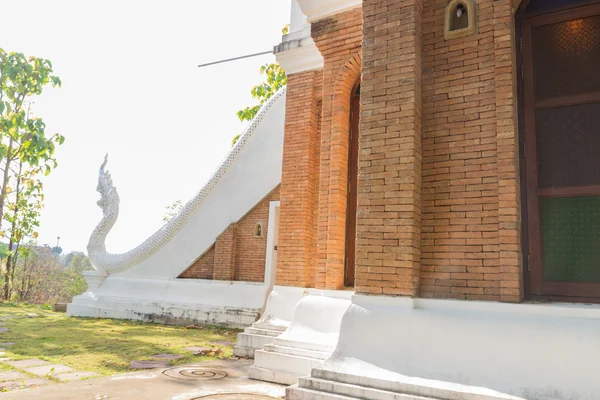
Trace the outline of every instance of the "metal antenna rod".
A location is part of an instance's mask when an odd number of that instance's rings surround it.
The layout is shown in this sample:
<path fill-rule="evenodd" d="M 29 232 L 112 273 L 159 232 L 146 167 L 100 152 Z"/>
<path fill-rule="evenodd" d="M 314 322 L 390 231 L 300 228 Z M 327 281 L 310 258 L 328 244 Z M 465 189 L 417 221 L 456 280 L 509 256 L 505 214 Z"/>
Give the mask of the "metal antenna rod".
<path fill-rule="evenodd" d="M 273 54 L 273 53 L 272 49 L 268 51 L 262 52 L 243 56 L 217 61 L 198 65 L 198 67 L 204 67 L 222 63 L 253 57 L 263 55 L 269 54 Z"/>

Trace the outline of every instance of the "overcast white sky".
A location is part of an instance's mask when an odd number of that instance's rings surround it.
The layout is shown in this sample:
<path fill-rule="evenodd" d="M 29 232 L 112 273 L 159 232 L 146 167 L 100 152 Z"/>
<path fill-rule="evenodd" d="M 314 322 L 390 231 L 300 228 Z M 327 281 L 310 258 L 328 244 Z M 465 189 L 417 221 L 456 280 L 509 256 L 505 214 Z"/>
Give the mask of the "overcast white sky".
<path fill-rule="evenodd" d="M 242 131 L 244 126 L 237 119 L 234 112 L 253 102 L 248 91 L 261 80 L 259 69 L 262 64 L 275 59 L 271 55 L 200 69 L 196 66 L 200 63 L 268 50 L 281 41 L 281 30 L 289 21 L 290 0 L 240 0 L 218 1 L 196 0 L 1 0 L 0 46 L 7 51 L 16 51 L 50 59 L 63 82 L 62 88 L 46 91 L 34 106 L 34 113 L 46 121 L 48 135 L 58 132 L 66 136 L 66 143 L 56 152 L 60 167 L 45 180 L 46 207 L 43 214 L 39 242 L 54 245 L 58 235 L 65 250 L 84 250 L 91 232 L 101 217 L 96 189 L 98 169 L 105 153 L 109 153 L 109 167 L 121 199 L 120 217 L 107 242 L 109 251 L 126 251 L 140 243 L 161 226 L 166 206 L 178 199 L 186 201 L 199 189 L 230 148 L 231 138 Z"/>

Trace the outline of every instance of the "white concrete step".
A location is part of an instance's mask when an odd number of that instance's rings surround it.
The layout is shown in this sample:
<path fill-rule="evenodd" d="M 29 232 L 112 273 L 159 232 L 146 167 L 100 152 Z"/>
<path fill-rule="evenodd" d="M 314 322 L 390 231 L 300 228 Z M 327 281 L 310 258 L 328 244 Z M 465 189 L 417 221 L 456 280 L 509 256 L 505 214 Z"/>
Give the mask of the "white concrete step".
<path fill-rule="evenodd" d="M 297 384 L 286 388 L 286 400 L 354 400 L 358 398 L 340 395 L 332 393 L 322 392 L 314 390 L 299 387 Z"/>
<path fill-rule="evenodd" d="M 311 376 L 299 382 L 299 387 L 317 391 L 322 390 L 328 392 L 352 396 L 367 400 L 390 400 L 407 399 L 407 397 L 397 397 L 402 395 L 414 396 L 408 399 L 464 400 L 525 400 L 519 398 L 482 387 L 470 386 L 436 380 L 424 379 L 417 379 L 400 375 L 396 378 L 383 378 L 372 376 L 368 377 L 359 373 L 351 374 L 328 370 L 319 366 L 311 371 Z M 365 382 L 369 387 L 364 386 Z"/>
<path fill-rule="evenodd" d="M 280 346 L 292 348 L 296 348 L 320 352 L 331 353 L 335 350 L 335 346 L 319 343 L 292 340 L 280 337 L 278 337 L 273 339 L 272 343 L 275 345 Z"/>
<path fill-rule="evenodd" d="M 252 328 L 263 329 L 269 330 L 278 331 L 281 333 L 285 331 L 289 326 L 289 324 L 285 325 L 274 325 L 267 322 L 260 322 L 260 321 L 252 324 Z"/>
<path fill-rule="evenodd" d="M 299 377 L 298 374 L 286 371 L 276 370 L 267 369 L 254 366 L 250 366 L 248 372 L 250 379 L 276 383 L 284 385 L 291 385 L 297 382 Z"/>
<path fill-rule="evenodd" d="M 265 345 L 272 343 L 273 337 L 264 335 L 254 335 L 243 332 L 238 334 L 237 341 L 238 346 L 248 347 L 256 349 L 263 349 Z"/>
<path fill-rule="evenodd" d="M 284 384 L 291 384 L 296 383 L 298 378 L 302 376 L 306 376 L 310 375 L 310 371 L 316 366 L 323 362 L 322 360 L 313 358 L 275 352 L 264 350 L 256 350 L 254 366 L 250 368 L 249 378 Z"/>
<path fill-rule="evenodd" d="M 283 332 L 279 330 L 278 330 L 259 328 L 253 327 L 249 327 L 244 330 L 245 335 L 246 334 L 252 335 L 269 336 L 274 337 L 278 336 Z"/>
<path fill-rule="evenodd" d="M 378 400 L 435 400 L 435 398 L 416 395 L 412 394 L 398 393 L 350 384 L 324 380 L 310 377 L 299 377 L 298 389 L 305 390 L 304 395 L 307 396 L 312 392 L 331 394 L 337 396 L 343 396 L 340 398 L 355 399 Z M 312 397 L 299 397 L 303 399 L 318 399 L 321 397 Z M 294 399 L 293 394 L 291 398 L 289 393 L 287 399 Z"/>
<path fill-rule="evenodd" d="M 247 327 L 242 333 L 238 334 L 237 340 L 237 344 L 234 348 L 234 355 L 238 357 L 250 358 L 254 358 L 254 352 L 257 350 L 263 349 L 266 344 L 272 343 L 273 339 L 281 334 L 285 329 L 285 327 L 271 325 L 264 323 L 255 322 L 251 327 Z"/>
<path fill-rule="evenodd" d="M 237 343 L 234 349 L 234 355 L 238 357 L 254 358 L 254 352 L 264 348 L 264 346 L 272 342 L 273 336 L 260 335 L 248 334 L 244 332 L 238 334 L 237 339 Z"/>
<path fill-rule="evenodd" d="M 253 359 L 254 358 L 254 354 L 256 350 L 255 348 L 245 347 L 237 345 L 233 347 L 233 355 L 237 357 Z"/>
<path fill-rule="evenodd" d="M 277 353 L 303 357 L 313 358 L 319 360 L 326 360 L 332 354 L 329 352 L 324 352 L 294 347 L 282 346 L 271 343 L 267 343 L 264 347 L 264 350 Z"/>

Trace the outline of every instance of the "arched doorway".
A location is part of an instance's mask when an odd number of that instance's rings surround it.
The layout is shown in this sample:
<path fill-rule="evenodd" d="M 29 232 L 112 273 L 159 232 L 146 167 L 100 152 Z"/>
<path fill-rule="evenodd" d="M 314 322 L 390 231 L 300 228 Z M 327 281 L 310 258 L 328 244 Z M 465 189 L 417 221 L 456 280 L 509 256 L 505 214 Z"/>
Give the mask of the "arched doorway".
<path fill-rule="evenodd" d="M 521 130 L 521 160 L 524 170 L 522 174 L 525 205 L 523 222 L 527 289 L 531 298 L 553 298 L 580 301 L 587 300 L 600 301 L 600 73 L 600 3 L 583 0 L 558 1 L 532 0 L 522 5 L 519 18 L 522 71 L 521 96 L 522 113 Z"/>
<path fill-rule="evenodd" d="M 346 219 L 345 259 L 344 282 L 345 286 L 350 287 L 354 286 L 355 270 L 356 234 L 357 207 L 358 185 L 358 144 L 359 132 L 360 110 L 360 79 L 353 87 L 350 100 L 350 115 L 349 134 L 348 157 L 348 189 Z"/>

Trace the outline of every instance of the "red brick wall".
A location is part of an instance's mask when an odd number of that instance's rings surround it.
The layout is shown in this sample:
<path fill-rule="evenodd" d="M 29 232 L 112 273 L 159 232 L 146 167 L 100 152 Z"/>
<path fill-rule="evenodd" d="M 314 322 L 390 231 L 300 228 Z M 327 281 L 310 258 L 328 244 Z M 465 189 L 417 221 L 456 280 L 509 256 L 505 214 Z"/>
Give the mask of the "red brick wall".
<path fill-rule="evenodd" d="M 215 250 L 213 274 L 213 280 L 234 280 L 235 274 L 235 266 L 237 247 L 237 233 L 236 224 L 234 223 L 229 226 L 217 239 L 215 245 Z"/>
<path fill-rule="evenodd" d="M 314 174 L 314 178 L 312 181 L 311 190 L 313 198 L 312 216 L 313 220 L 311 236 L 311 247 L 312 251 L 311 262 L 312 268 L 314 272 L 314 281 L 324 282 L 325 280 L 321 273 L 321 279 L 317 275 L 317 266 L 319 262 L 318 240 L 319 226 L 318 222 L 319 220 L 319 196 L 321 152 L 322 126 L 323 115 L 322 111 L 323 103 L 321 98 L 317 106 L 318 114 L 318 119 L 316 137 L 316 143 L 315 150 L 312 156 L 314 160 L 315 169 Z M 322 75 L 321 74 L 320 84 L 316 92 L 322 97 Z"/>
<path fill-rule="evenodd" d="M 360 293 L 417 296 L 418 290 L 420 263 L 421 203 L 421 56 L 421 0 L 365 0 L 363 4 L 364 24 L 363 55 L 363 76 L 361 88 L 361 114 L 359 144 L 359 183 L 357 232 L 356 291 Z"/>
<path fill-rule="evenodd" d="M 177 278 L 190 279 L 212 279 L 213 275 L 214 259 L 214 252 L 215 248 L 214 245 L 208 250 L 199 258 L 185 271 Z"/>
<path fill-rule="evenodd" d="M 445 4 L 426 0 L 423 12 L 423 216 L 421 295 L 425 297 L 515 301 L 519 301 L 519 210 L 517 172 L 518 168 L 515 122 L 515 107 L 513 70 L 512 23 L 510 1 L 480 0 L 477 7 L 478 31 L 476 35 L 444 42 L 443 37 L 443 13 Z"/>
<path fill-rule="evenodd" d="M 477 3 L 478 32 L 473 36 L 445 41 L 443 37 L 444 9 L 447 3 L 434 0 L 365 0 L 363 4 L 364 26 L 360 148 L 359 205 L 356 288 L 358 292 L 445 298 L 520 301 L 521 276 L 519 239 L 520 225 L 513 24 L 510 0 L 482 0 Z"/>
<path fill-rule="evenodd" d="M 280 190 L 278 186 L 263 199 L 256 206 L 237 222 L 229 226 L 217 239 L 214 245 L 179 276 L 179 278 L 248 281 L 260 282 L 264 281 L 264 276 L 266 259 L 269 212 L 270 202 L 279 200 Z M 257 223 L 262 223 L 263 237 L 254 237 L 254 230 Z"/>
<path fill-rule="evenodd" d="M 522 301 L 523 293 L 521 254 L 521 214 L 519 168 L 519 155 L 517 109 L 517 92 L 516 87 L 517 75 L 514 21 L 513 15 L 521 0 L 501 0 L 493 3 L 494 13 L 494 49 L 495 73 L 497 153 L 498 177 L 498 195 L 499 263 L 502 276 L 500 286 L 500 301 L 517 302 Z"/>
<path fill-rule="evenodd" d="M 421 296 L 477 299 L 484 298 L 499 299 L 500 273 L 498 262 L 498 197 L 494 51 L 493 0 L 483 0 L 478 4 L 479 34 L 438 44 L 444 29 L 443 19 L 439 22 L 436 14 L 444 11 L 444 5 L 427 2 L 424 12 L 424 34 L 423 159 L 423 266 Z"/>
<path fill-rule="evenodd" d="M 288 79 L 282 184 L 281 216 L 277 273 L 277 284 L 282 285 L 336 289 L 343 288 L 344 274 L 345 219 L 346 207 L 349 104 L 351 88 L 360 76 L 360 63 L 362 16 L 360 8 L 316 22 L 312 27 L 312 36 L 324 59 L 323 71 L 309 71 L 291 75 Z"/>
<path fill-rule="evenodd" d="M 313 237 L 315 224 L 316 192 L 319 171 L 318 146 L 318 130 L 322 75 L 322 71 L 309 71 L 289 75 L 286 102 L 286 116 L 282 173 L 278 263 L 276 277 L 276 284 L 304 287 L 314 287 L 315 254 Z"/>
<path fill-rule="evenodd" d="M 435 0 L 364 0 L 362 10 L 357 9 L 315 22 L 312 27 L 312 35 L 324 58 L 318 203 L 316 288 L 340 289 L 343 285 L 349 91 L 362 69 L 360 138 L 359 143 L 359 197 L 358 202 L 356 291 L 362 293 L 446 298 L 519 301 L 521 284 L 518 167 L 512 0 L 483 0 L 477 3 L 478 32 L 473 36 L 445 41 L 443 37 L 444 8 L 448 3 Z M 279 284 L 308 284 L 314 267 L 305 260 L 296 262 L 290 257 L 277 276 L 282 276 L 295 265 L 297 279 L 278 279 Z M 305 140 L 304 147 L 286 147 L 284 158 L 294 154 L 294 160 L 309 160 L 314 154 Z M 299 114 L 287 111 L 286 144 L 301 135 L 288 127 L 298 123 Z M 304 192 L 294 191 L 295 201 L 309 205 L 310 185 L 304 180 Z M 289 88 L 296 98 L 302 85 L 292 79 Z M 282 218 L 288 218 L 289 227 L 300 220 L 287 216 L 282 203 Z M 310 121 L 302 132 L 313 131 L 314 112 Z M 304 228 L 303 241 L 309 235 Z M 281 255 L 287 251 L 283 242 Z"/>
<path fill-rule="evenodd" d="M 362 36 L 362 10 L 358 8 L 316 22 L 312 26 L 312 37 L 324 58 L 322 118 L 321 124 L 320 165 L 318 208 L 318 249 L 315 288 L 342 289 L 344 285 L 344 262 L 345 254 L 347 174 L 350 92 L 354 84 L 360 77 L 360 59 Z"/>
<path fill-rule="evenodd" d="M 270 201 L 279 201 L 280 191 L 278 187 L 266 197 L 253 209 L 236 224 L 237 228 L 236 235 L 237 239 L 235 267 L 235 281 L 247 281 L 260 282 L 264 281 L 267 246 L 269 211 Z M 262 237 L 254 237 L 254 230 L 257 223 L 261 223 L 263 232 Z"/>

